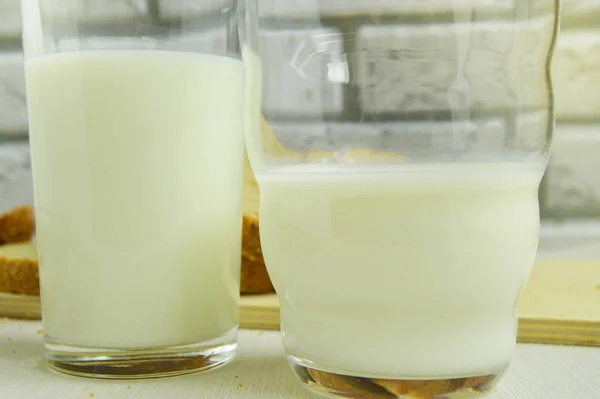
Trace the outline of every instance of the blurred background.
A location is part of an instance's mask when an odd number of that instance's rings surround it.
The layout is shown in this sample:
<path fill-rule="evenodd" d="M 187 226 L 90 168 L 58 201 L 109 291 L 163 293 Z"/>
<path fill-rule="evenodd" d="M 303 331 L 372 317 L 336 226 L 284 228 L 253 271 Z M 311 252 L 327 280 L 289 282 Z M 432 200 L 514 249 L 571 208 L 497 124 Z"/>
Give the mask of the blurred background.
<path fill-rule="evenodd" d="M 562 30 L 555 52 L 553 71 L 557 123 L 551 161 L 540 191 L 540 204 L 542 216 L 541 256 L 553 258 L 600 258 L 600 24 L 600 0 L 562 0 Z M 282 142 L 293 142 L 294 146 L 302 148 L 327 148 L 339 135 L 354 134 L 369 135 L 375 143 L 393 139 L 395 129 L 411 129 L 407 124 L 382 130 L 353 127 L 348 109 L 349 97 L 357 94 L 342 91 L 342 86 L 328 85 L 325 92 L 319 82 L 326 79 L 332 81 L 346 77 L 343 45 L 327 47 L 328 55 L 337 54 L 338 63 L 308 66 L 313 79 L 306 79 L 291 71 L 290 59 L 298 47 L 314 52 L 323 45 L 321 38 L 341 32 L 348 17 L 360 18 L 360 13 L 369 7 L 370 0 L 340 0 L 331 2 L 330 16 L 323 26 L 310 27 L 297 21 L 276 25 L 264 35 L 281 51 L 260 55 L 282 58 L 271 64 L 281 66 L 265 71 L 264 110 Z M 33 202 L 27 127 L 26 100 L 21 42 L 19 0 L 0 0 L 0 211 L 16 205 Z M 189 9 L 181 10 L 174 7 L 169 0 L 107 0 L 90 7 L 79 1 L 78 11 L 92 27 L 135 25 L 150 21 L 162 23 L 176 23 L 202 13 L 220 0 L 190 2 Z M 483 16 L 478 23 L 484 44 L 489 44 L 484 37 L 494 37 L 497 43 L 502 41 L 502 32 L 496 32 L 493 21 L 485 20 L 487 6 L 492 16 L 500 8 L 511 9 L 518 0 L 485 0 L 479 5 L 478 15 Z M 361 39 L 367 47 L 371 41 L 399 39 L 409 31 L 401 25 L 391 25 L 377 29 Z M 224 30 L 200 25 L 198 35 L 189 37 L 190 44 L 197 40 L 214 42 L 217 47 L 225 37 Z M 502 139 L 506 121 L 491 120 L 475 128 L 487 130 Z M 533 113 L 519 123 L 530 123 L 533 130 L 545 116 Z M 325 129 L 312 122 L 321 119 L 321 109 L 326 109 L 328 122 Z M 433 134 L 444 127 L 432 120 L 427 133 L 414 134 Z M 411 12 L 411 18 L 423 18 L 416 9 Z M 65 0 L 64 5 L 72 8 L 72 0 Z M 277 7 L 286 7 L 286 1 L 281 1 Z"/>

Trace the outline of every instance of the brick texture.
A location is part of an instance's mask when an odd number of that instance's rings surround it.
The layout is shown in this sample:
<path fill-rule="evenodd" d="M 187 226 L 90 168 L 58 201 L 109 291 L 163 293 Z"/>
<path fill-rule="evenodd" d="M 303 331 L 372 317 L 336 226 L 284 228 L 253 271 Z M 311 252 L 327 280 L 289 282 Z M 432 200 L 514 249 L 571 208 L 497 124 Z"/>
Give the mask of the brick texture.
<path fill-rule="evenodd" d="M 33 191 L 28 141 L 25 140 L 18 142 L 3 143 L 0 147 L 0 213 L 12 207 L 24 204 L 28 204 L 33 205 Z"/>
<path fill-rule="evenodd" d="M 489 156 L 494 153 L 498 154 L 502 152 L 507 135 L 506 125 L 505 121 L 498 119 L 490 120 L 450 121 L 407 122 L 399 123 L 388 123 L 381 125 L 385 134 L 384 147 L 414 158 L 428 157 L 432 154 L 437 158 L 447 155 L 453 156 L 464 156 L 468 158 L 485 154 Z"/>
<path fill-rule="evenodd" d="M 200 1 L 186 0 L 158 0 L 159 10 L 160 17 L 167 20 L 176 19 L 188 19 L 204 15 L 218 13 L 224 10 L 228 10 L 232 8 L 234 4 L 232 0 L 204 0 Z"/>
<path fill-rule="evenodd" d="M 384 133 L 380 126 L 365 124 L 343 123 L 279 123 L 272 126 L 275 133 L 279 141 L 285 146 L 295 151 L 300 153 L 312 151 L 339 151 L 345 148 L 357 146 L 369 148 L 377 150 L 383 147 Z"/>
<path fill-rule="evenodd" d="M 548 26 L 551 22 L 547 17 L 531 22 L 514 24 L 504 23 L 487 23 L 454 25 L 444 24 L 421 26 L 369 26 L 361 28 L 358 34 L 357 49 L 358 59 L 357 72 L 363 110 L 369 113 L 443 110 L 454 109 L 501 109 L 515 106 L 540 108 L 547 106 L 547 94 L 545 90 L 545 57 L 551 41 L 552 30 Z"/>
<path fill-rule="evenodd" d="M 44 14 L 50 18 L 71 17 L 75 16 L 84 21 L 88 21 L 112 23 L 116 20 L 144 17 L 148 16 L 148 4 L 147 0 L 105 0 L 101 1 L 63 0 L 48 0 L 42 3 L 45 6 L 43 10 Z"/>
<path fill-rule="evenodd" d="M 557 45 L 553 68 L 553 78 L 556 94 L 556 103 L 557 115 L 558 119 L 575 120 L 591 120 L 598 119 L 600 115 L 600 66 L 600 31 L 585 30 L 572 32 L 567 31 L 562 34 Z"/>
<path fill-rule="evenodd" d="M 27 135 L 27 118 L 25 88 L 25 80 L 23 66 L 23 57 L 21 52 L 5 52 L 0 54 L 0 137 L 8 135 Z"/>
<path fill-rule="evenodd" d="M 259 7 L 261 14 L 266 17 L 270 16 L 285 17 L 289 18 L 299 16 L 306 18 L 322 16 L 344 17 L 367 14 L 384 15 L 421 15 L 440 14 L 454 12 L 483 10 L 506 13 L 513 10 L 515 0 L 462 0 L 458 1 L 438 0 L 409 0 L 401 1 L 379 0 L 322 0 L 316 1 L 294 0 L 259 0 Z"/>
<path fill-rule="evenodd" d="M 26 177 L 31 174 L 31 164 L 28 144 L 27 140 L 5 143 L 0 147 L 0 182 Z"/>
<path fill-rule="evenodd" d="M 507 136 L 507 124 L 501 119 L 462 121 L 400 122 L 368 123 L 363 124 L 345 123 L 290 123 L 276 124 L 272 126 L 281 143 L 297 152 L 320 151 L 344 151 L 351 148 L 362 148 L 391 151 L 417 159 L 432 154 L 440 155 L 451 150 L 460 155 L 471 154 L 477 155 L 493 153 L 502 154 Z"/>
<path fill-rule="evenodd" d="M 21 24 L 20 11 L 20 1 L 12 0 L 0 0 L 0 36 L 12 38 L 18 38 L 20 35 Z"/>
<path fill-rule="evenodd" d="M 550 130 L 545 88 L 544 57 L 553 33 L 550 24 L 554 0 L 412 0 L 400 1 L 378 0 L 259 0 L 260 14 L 266 23 L 260 52 L 265 61 L 262 109 L 282 143 L 299 151 L 335 150 L 355 146 L 376 149 L 388 148 L 416 156 L 437 148 L 453 148 L 456 154 L 498 154 L 507 147 L 521 151 L 525 156 L 533 154 L 543 145 Z M 548 217 L 600 218 L 600 105 L 598 72 L 600 68 L 600 0 L 562 0 L 563 31 L 554 56 L 553 74 L 557 122 L 552 158 L 545 178 L 542 202 Z M 213 19 L 219 14 L 221 23 L 232 10 L 232 0 L 107 0 L 103 1 L 51 0 L 55 17 L 78 15 L 83 24 L 115 26 L 134 20 L 159 21 L 164 38 L 144 39 L 147 47 L 223 53 L 227 50 L 227 30 Z M 17 46 L 20 33 L 19 1 L 0 0 L 0 140 L 0 200 L 0 205 L 30 198 L 30 173 L 21 155 L 27 152 L 25 137 L 27 131 L 22 57 Z M 113 47 L 139 47 L 136 38 L 116 42 Z M 96 38 L 86 43 L 87 48 L 96 48 L 104 41 Z M 179 25 L 185 28 L 184 36 L 170 36 Z M 61 43 L 63 51 L 73 44 Z M 6 185 L 14 181 L 21 189 Z M 20 193 L 10 200 L 13 191 Z"/>
<path fill-rule="evenodd" d="M 563 17 L 567 19 L 575 17 L 588 15 L 591 14 L 596 14 L 600 13 L 600 2 L 596 0 L 561 0 L 561 13 Z"/>
<path fill-rule="evenodd" d="M 159 47 L 163 47 L 167 49 L 177 49 L 185 51 L 199 51 L 222 55 L 227 53 L 227 30 L 225 26 L 213 28 L 198 27 L 193 29 L 179 37 L 177 37 L 159 44 Z"/>
<path fill-rule="evenodd" d="M 546 179 L 546 210 L 550 215 L 558 217 L 592 217 L 596 218 L 600 216 L 600 162 L 598 161 L 600 152 L 600 126 L 589 126 L 583 127 L 579 126 L 559 125 L 556 131 L 555 144 Z"/>
<path fill-rule="evenodd" d="M 260 56 L 269 62 L 264 63 L 263 76 L 263 107 L 268 116 L 307 117 L 319 118 L 324 114 L 334 115 L 341 113 L 343 105 L 342 82 L 346 80 L 345 71 L 338 68 L 346 61 L 342 56 L 342 44 L 338 32 L 333 29 L 317 29 L 313 30 L 280 30 L 264 31 L 261 43 Z"/>
<path fill-rule="evenodd" d="M 227 49 L 227 33 L 225 27 L 215 28 L 210 28 L 200 27 L 178 35 L 168 35 L 138 38 L 136 37 L 94 37 L 68 40 L 63 40 L 57 44 L 57 51 L 64 51 L 91 50 L 104 49 L 154 49 L 199 52 L 200 51 L 216 54 L 225 54 Z"/>
<path fill-rule="evenodd" d="M 516 118 L 515 123 L 515 127 L 511 141 L 511 147 L 515 149 L 527 152 L 536 152 L 543 148 L 551 131 L 549 111 L 539 111 L 537 112 L 521 113 Z"/>

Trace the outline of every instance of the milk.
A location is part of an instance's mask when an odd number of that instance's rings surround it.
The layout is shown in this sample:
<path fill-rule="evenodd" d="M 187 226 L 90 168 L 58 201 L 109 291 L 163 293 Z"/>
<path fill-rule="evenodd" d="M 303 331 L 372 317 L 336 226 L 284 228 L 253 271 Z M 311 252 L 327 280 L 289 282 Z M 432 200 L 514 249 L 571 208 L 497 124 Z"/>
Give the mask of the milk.
<path fill-rule="evenodd" d="M 136 348 L 192 344 L 216 339 L 236 329 L 238 313 L 243 142 L 241 112 L 243 89 L 243 70 L 241 61 L 217 56 L 163 51 L 117 50 L 64 53 L 33 59 L 26 63 L 38 241 L 41 264 L 40 272 L 45 337 L 52 342 L 99 348 Z"/>
<path fill-rule="evenodd" d="M 511 360 L 516 340 L 517 322 L 515 314 L 518 297 L 529 274 L 536 254 L 539 224 L 537 192 L 543 169 L 509 164 L 446 164 L 437 166 L 424 164 L 381 167 L 310 165 L 287 167 L 257 176 L 261 191 L 260 232 L 266 265 L 281 300 L 282 328 L 287 354 L 311 361 L 313 367 L 344 374 L 385 378 L 444 378 L 494 374 L 503 371 Z"/>

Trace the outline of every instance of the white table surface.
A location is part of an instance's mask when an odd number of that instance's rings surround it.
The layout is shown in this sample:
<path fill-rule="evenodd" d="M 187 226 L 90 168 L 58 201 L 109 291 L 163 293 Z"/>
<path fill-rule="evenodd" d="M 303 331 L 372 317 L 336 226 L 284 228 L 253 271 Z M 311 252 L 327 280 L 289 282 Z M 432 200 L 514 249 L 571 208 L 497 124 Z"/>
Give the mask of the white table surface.
<path fill-rule="evenodd" d="M 316 399 L 320 397 L 305 390 L 295 378 L 284 359 L 281 338 L 278 332 L 244 330 L 240 332 L 240 346 L 238 358 L 225 367 L 211 372 L 171 378 L 136 381 L 110 381 L 79 378 L 61 375 L 49 370 L 43 358 L 41 323 L 4 319 L 0 319 L 0 399 L 128 399 L 133 398 L 156 399 L 227 399 L 231 398 L 262 399 Z M 514 362 L 507 375 L 496 392 L 490 395 L 488 399 L 600 399 L 600 348 L 567 347 L 534 345 L 519 345 Z"/>

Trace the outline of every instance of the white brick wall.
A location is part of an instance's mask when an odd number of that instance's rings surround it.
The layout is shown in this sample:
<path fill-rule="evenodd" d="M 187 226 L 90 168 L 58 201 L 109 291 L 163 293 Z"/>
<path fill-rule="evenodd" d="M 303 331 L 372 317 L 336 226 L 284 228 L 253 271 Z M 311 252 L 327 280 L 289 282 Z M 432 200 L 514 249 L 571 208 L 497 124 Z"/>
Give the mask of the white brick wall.
<path fill-rule="evenodd" d="M 233 0 L 204 0 L 200 1 L 194 0 L 158 0 L 160 17 L 167 20 L 174 19 L 184 19 L 191 18 L 214 12 L 230 9 L 233 4 Z"/>
<path fill-rule="evenodd" d="M 27 130 L 27 119 L 25 93 L 25 79 L 24 75 L 22 53 L 18 52 L 0 52 L 0 140 L 3 136 L 10 135 L 26 134 Z"/>
<path fill-rule="evenodd" d="M 28 145 L 24 142 L 8 142 L 0 146 L 0 181 L 4 181 L 23 178 L 30 175 L 31 165 L 29 150 Z"/>
<path fill-rule="evenodd" d="M 105 0 L 101 1 L 63 0 L 46 0 L 41 2 L 45 15 L 49 17 L 68 17 L 77 16 L 80 20 L 98 22 L 98 21 L 111 23 L 121 19 L 127 19 L 141 17 L 146 17 L 148 12 L 148 5 L 147 0 Z"/>
<path fill-rule="evenodd" d="M 583 219 L 600 221 L 600 96 L 600 27 L 597 23 L 600 19 L 600 0 L 563 0 L 562 5 L 563 30 L 557 44 L 552 72 L 555 91 L 557 124 L 553 146 L 553 153 L 545 178 L 542 202 L 544 215 L 552 218 Z"/>
<path fill-rule="evenodd" d="M 323 124 L 307 123 L 276 123 L 271 126 L 278 140 L 285 146 L 299 153 L 306 152 L 313 150 L 321 150 L 326 151 L 333 148 L 334 144 L 328 136 L 329 127 Z"/>
<path fill-rule="evenodd" d="M 557 44 L 553 69 L 553 80 L 555 86 L 557 117 L 566 120 L 581 119 L 594 120 L 600 117 L 600 30 L 582 30 L 572 32 L 564 31 Z"/>
<path fill-rule="evenodd" d="M 559 216 L 577 216 L 600 217 L 600 125 L 595 125 L 583 127 L 577 126 L 560 125 L 557 129 L 553 153 L 546 179 L 547 187 L 547 203 L 548 211 Z"/>
<path fill-rule="evenodd" d="M 0 213 L 12 207 L 24 204 L 28 204 L 33 205 L 33 191 L 29 151 L 29 147 L 26 141 L 18 143 L 13 142 L 0 144 Z"/>
<path fill-rule="evenodd" d="M 98 50 L 110 48 L 113 49 L 153 49 L 157 47 L 157 43 L 155 40 L 151 40 L 140 38 L 133 38 L 131 37 L 125 38 L 101 37 L 94 37 L 79 39 L 69 39 L 63 40 L 56 44 L 56 51 L 69 51 L 92 50 Z"/>
<path fill-rule="evenodd" d="M 430 152 L 441 154 L 452 148 L 457 152 L 462 152 L 469 156 L 478 155 L 485 153 L 500 153 L 504 147 L 507 134 L 507 127 L 505 121 L 498 119 L 490 119 L 486 120 L 474 120 L 466 122 L 454 121 L 405 122 L 399 123 L 386 123 L 381 126 L 386 134 L 384 142 L 385 146 L 407 155 L 417 157 L 426 155 Z"/>
<path fill-rule="evenodd" d="M 273 130 L 282 144 L 298 152 L 321 151 L 342 151 L 349 148 L 366 148 L 374 150 L 392 150 L 408 157 L 418 158 L 430 151 L 446 151 L 449 146 L 458 151 L 475 154 L 494 152 L 501 153 L 504 147 L 508 132 L 506 122 L 500 118 L 465 122 L 441 122 L 437 121 L 423 122 L 393 122 L 356 124 L 352 123 L 280 123 L 272 125 Z"/>
<path fill-rule="evenodd" d="M 175 37 L 159 44 L 158 48 L 177 49 L 187 51 L 199 51 L 208 52 L 221 55 L 226 53 L 227 39 L 227 30 L 225 26 L 223 26 L 216 28 L 201 28 L 190 30 L 190 33 L 185 34 L 180 37 Z"/>
<path fill-rule="evenodd" d="M 459 0 L 455 1 L 443 0 L 323 0 L 316 1 L 296 0 L 259 0 L 259 9 L 262 16 L 281 16 L 290 18 L 297 17 L 340 16 L 344 17 L 368 13 L 373 14 L 416 15 L 439 14 L 453 12 L 469 12 L 473 10 L 484 10 L 496 12 L 508 13 L 513 10 L 515 0 Z"/>
<path fill-rule="evenodd" d="M 359 142 L 368 148 L 377 149 L 381 148 L 384 136 L 382 131 L 378 126 L 365 124 L 359 125 L 351 123 L 278 123 L 271 125 L 278 139 L 283 145 L 301 153 L 312 151 L 328 151 L 340 149 L 340 143 Z"/>
<path fill-rule="evenodd" d="M 0 0 L 0 35 L 6 37 L 19 37 L 20 35 L 21 24 L 20 13 L 20 1 L 14 0 Z"/>
<path fill-rule="evenodd" d="M 563 18 L 569 19 L 575 17 L 584 16 L 586 15 L 600 13 L 600 2 L 596 0 L 561 0 L 561 13 Z"/>
<path fill-rule="evenodd" d="M 515 123 L 516 124 L 515 135 L 511 138 L 512 144 L 512 148 L 528 151 L 534 151 L 542 148 L 546 141 L 546 137 L 548 133 L 549 125 L 549 115 L 548 111 L 540 111 L 536 112 L 522 113 L 517 116 Z"/>
<path fill-rule="evenodd" d="M 170 36 L 166 35 L 153 37 L 94 37 L 79 39 L 71 39 L 63 40 L 56 45 L 57 51 L 76 51 L 80 50 L 115 49 L 155 49 L 185 51 L 200 51 L 217 54 L 226 54 L 227 34 L 225 26 L 218 28 L 199 28 L 194 31 L 180 35 Z"/>
<path fill-rule="evenodd" d="M 447 24 L 412 26 L 365 26 L 359 30 L 357 43 L 358 63 L 358 82 L 360 86 L 362 109 L 369 113 L 390 112 L 395 110 L 416 111 L 459 109 L 501 109 L 516 105 L 527 107 L 542 107 L 547 105 L 547 95 L 541 88 L 545 87 L 544 58 L 550 45 L 552 30 L 546 27 L 552 22 L 546 17 L 532 22 L 514 23 L 486 23 L 453 25 Z"/>
<path fill-rule="evenodd" d="M 534 110 L 544 105 L 545 96 L 535 79 L 543 79 L 539 62 L 550 40 L 550 35 L 539 36 L 535 34 L 540 24 L 549 23 L 548 13 L 554 0 L 540 0 L 531 5 L 517 0 L 318 0 L 260 0 L 261 15 L 265 17 L 286 17 L 264 35 L 269 46 L 261 51 L 263 56 L 272 60 L 265 69 L 264 108 L 282 142 L 295 145 L 301 151 L 329 149 L 343 141 L 359 142 L 371 148 L 413 146 L 435 146 L 448 139 L 464 150 L 493 151 L 505 144 L 527 151 L 540 147 L 548 128 L 548 112 Z M 558 122 L 553 157 L 546 176 L 543 202 L 547 216 L 600 216 L 600 135 L 600 25 L 600 0 L 562 0 L 562 11 L 564 30 L 557 46 L 553 71 Z M 0 45 L 14 43 L 5 49 L 0 48 L 0 139 L 26 137 L 26 118 L 21 54 L 15 50 L 20 30 L 19 1 L 0 0 Z M 219 53 L 226 45 L 224 28 L 193 30 L 192 26 L 210 13 L 216 14 L 229 9 L 232 0 L 156 0 L 161 18 L 167 21 L 181 21 L 190 32 L 176 47 L 183 49 L 202 48 Z M 149 20 L 148 0 L 107 0 L 103 1 L 45 0 L 55 4 L 58 15 L 76 14 L 88 22 L 117 24 L 135 19 Z M 448 119 L 425 122 L 389 122 L 357 124 L 348 121 L 397 109 L 420 111 L 445 111 L 449 107 L 474 109 L 473 123 L 449 125 Z M 16 163 L 8 154 L 21 154 L 26 143 L 0 143 L 0 209 L 14 190 L 18 196 L 31 196 L 27 172 L 7 173 Z M 336 27 L 319 28 L 321 17 L 336 18 L 341 28 L 355 27 L 364 12 L 390 16 L 412 24 L 383 26 L 369 26 L 367 18 L 358 32 L 356 43 L 340 41 Z M 423 18 L 435 19 L 451 12 L 457 21 L 475 19 L 476 25 L 443 25 L 422 27 L 417 22 Z M 373 75 L 369 61 L 378 57 L 388 60 L 376 66 L 387 81 L 384 96 L 374 96 Z M 527 111 L 514 115 L 493 116 L 498 108 L 515 103 L 528 107 Z M 503 23 L 501 19 L 512 14 L 522 21 L 516 25 Z M 396 49 L 395 54 L 381 53 L 380 48 L 388 46 Z M 7 181 L 19 181 L 20 190 L 6 186 Z M 163 49 L 165 42 L 153 41 L 150 47 Z M 539 17 L 532 22 L 522 20 L 532 13 Z M 330 121 L 320 125 L 322 109 Z M 349 114 L 348 104 L 362 115 Z M 295 19 L 295 25 L 286 26 L 286 19 Z M 415 47 L 426 48 L 425 52 L 412 51 Z"/>
<path fill-rule="evenodd" d="M 305 19 L 318 21 L 322 17 L 348 17 L 366 15 L 373 15 L 394 16 L 404 18 L 454 14 L 454 16 L 463 15 L 470 17 L 474 15 L 476 19 L 498 19 L 498 17 L 511 17 L 516 14 L 520 18 L 528 17 L 532 14 L 546 15 L 554 11 L 555 0 L 536 0 L 531 5 L 528 1 L 512 0 L 406 0 L 402 1 L 394 0 L 317 0 L 310 1 L 302 0 L 258 0 L 260 16 L 268 18 L 285 18 L 292 19 L 300 17 Z M 571 3 L 586 2 L 583 0 L 565 0 Z M 577 3 L 571 6 L 581 8 Z M 586 1 L 592 3 L 596 0 Z"/>
<path fill-rule="evenodd" d="M 263 74 L 264 87 L 263 96 L 263 107 L 268 115 L 289 115 L 302 117 L 311 116 L 317 118 L 321 117 L 322 112 L 333 115 L 341 113 L 343 105 L 342 83 L 336 83 L 337 67 L 345 62 L 342 56 L 342 44 L 335 29 L 318 29 L 288 30 L 279 30 L 265 31 L 261 41 L 263 45 L 260 51 L 262 58 L 272 60 L 264 65 Z"/>

